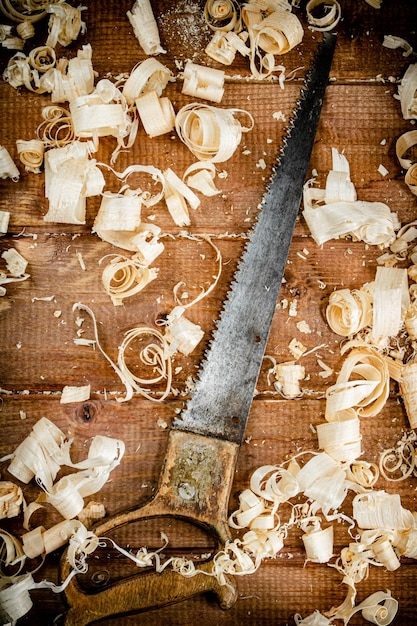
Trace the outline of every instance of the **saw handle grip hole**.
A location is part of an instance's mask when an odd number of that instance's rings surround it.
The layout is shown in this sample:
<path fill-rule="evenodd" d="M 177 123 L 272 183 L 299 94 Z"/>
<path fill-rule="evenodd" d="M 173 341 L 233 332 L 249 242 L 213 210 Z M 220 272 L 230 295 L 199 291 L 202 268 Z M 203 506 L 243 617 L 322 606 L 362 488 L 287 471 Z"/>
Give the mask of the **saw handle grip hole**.
<path fill-rule="evenodd" d="M 216 550 L 216 539 L 203 527 L 178 518 L 166 516 L 149 518 L 127 524 L 113 529 L 100 538 L 100 546 L 88 557 L 88 572 L 77 576 L 80 587 L 85 593 L 93 594 L 133 576 L 145 575 L 155 571 L 157 567 L 161 566 L 170 559 L 178 557 L 192 560 L 195 566 L 212 558 Z M 140 561 L 140 565 L 124 554 L 115 547 L 114 543 Z"/>

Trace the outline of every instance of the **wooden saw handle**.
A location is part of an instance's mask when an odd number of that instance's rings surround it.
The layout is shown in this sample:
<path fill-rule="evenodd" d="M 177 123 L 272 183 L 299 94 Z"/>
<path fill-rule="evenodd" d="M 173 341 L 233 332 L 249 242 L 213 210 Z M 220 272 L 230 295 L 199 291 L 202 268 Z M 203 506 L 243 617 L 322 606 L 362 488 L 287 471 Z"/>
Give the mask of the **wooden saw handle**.
<path fill-rule="evenodd" d="M 167 451 L 158 489 L 154 498 L 144 506 L 103 521 L 93 529 L 97 536 L 105 536 L 109 531 L 129 523 L 153 517 L 172 516 L 183 519 L 203 527 L 216 539 L 217 547 L 223 546 L 230 538 L 228 523 L 228 503 L 238 451 L 238 444 L 181 431 L 172 430 L 169 435 Z M 236 583 L 232 577 L 228 578 L 228 585 L 221 586 L 214 577 L 199 573 L 188 579 L 166 567 L 161 573 L 153 572 L 136 575 L 99 592 L 89 593 L 84 591 L 74 576 L 63 592 L 68 609 L 65 621 L 65 626 L 84 626 L 102 618 L 138 612 L 187 599 L 199 593 L 214 592 L 218 597 L 220 606 L 225 609 L 232 607 L 237 597 Z M 61 562 L 61 580 L 65 579 L 71 570 L 64 552 Z M 198 569 L 210 572 L 213 564 L 212 560 L 199 564 Z"/>

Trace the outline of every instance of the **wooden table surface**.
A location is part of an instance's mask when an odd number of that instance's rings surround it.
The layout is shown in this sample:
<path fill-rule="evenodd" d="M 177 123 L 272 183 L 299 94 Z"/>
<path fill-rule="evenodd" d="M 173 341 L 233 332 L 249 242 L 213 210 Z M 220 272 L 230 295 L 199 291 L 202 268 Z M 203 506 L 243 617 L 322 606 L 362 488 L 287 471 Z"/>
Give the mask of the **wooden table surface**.
<path fill-rule="evenodd" d="M 11 454 L 43 415 L 52 421 L 73 441 L 73 458 L 84 459 L 92 435 L 103 434 L 125 441 L 125 457 L 95 499 L 104 502 L 108 516 L 144 504 L 156 490 L 171 422 L 188 398 L 188 379 L 194 378 L 261 200 L 286 124 L 273 114 L 280 110 L 288 120 L 295 105 L 305 73 L 321 35 L 308 29 L 304 2 L 295 10 L 305 29 L 303 42 L 281 59 L 288 72 L 298 69 L 282 90 L 276 81 L 250 80 L 247 61 L 241 58 L 225 69 L 227 78 L 222 106 L 246 109 L 254 116 L 254 129 L 245 135 L 234 156 L 220 167 L 228 176 L 216 182 L 223 193 L 213 198 L 203 198 L 200 208 L 191 212 L 191 226 L 186 229 L 175 226 L 162 203 L 146 211 L 163 230 L 165 251 L 157 260 L 158 278 L 122 306 L 115 308 L 102 287 L 100 258 L 117 250 L 91 233 L 100 198 L 88 198 L 85 226 L 45 223 L 44 175 L 27 173 L 20 164 L 20 181 L 0 180 L 0 209 L 11 211 L 9 233 L 0 240 L 1 252 L 13 246 L 28 260 L 29 280 L 7 285 L 7 293 L 0 301 L 1 327 L 0 355 L 1 421 L 0 456 Z M 403 36 L 417 50 L 417 5 L 415 0 L 384 0 L 380 9 L 374 9 L 363 0 L 341 0 L 343 18 L 337 27 L 338 41 L 310 167 L 322 187 L 331 165 L 331 147 L 345 153 L 360 200 L 386 202 L 404 225 L 416 218 L 416 197 L 409 192 L 395 154 L 395 140 L 414 125 L 402 117 L 399 101 L 394 97 L 407 66 L 416 59 L 382 46 L 383 35 Z M 317 246 L 301 216 L 296 227 L 279 301 L 296 302 L 296 317 L 283 306 L 277 308 L 265 353 L 280 362 L 293 359 L 288 346 L 294 337 L 314 351 L 301 359 L 307 374 L 301 398 L 286 400 L 267 382 L 267 362 L 260 376 L 231 491 L 230 512 L 237 508 L 238 498 L 257 466 L 281 463 L 298 451 L 318 449 L 315 426 L 324 420 L 325 388 L 334 383 L 342 362 L 339 337 L 330 330 L 324 316 L 329 295 L 334 289 L 358 287 L 374 279 L 380 248 L 342 238 Z M 306 563 L 300 532 L 292 529 L 279 556 L 264 562 L 255 574 L 238 578 L 238 601 L 229 611 L 222 611 L 214 597 L 203 595 L 136 615 L 108 619 L 105 624 L 209 624 L 235 626 L 246 624 L 277 626 L 292 624 L 295 612 L 305 617 L 317 609 L 323 612 L 343 602 L 346 592 L 339 573 L 325 564 Z M 173 287 L 182 280 L 191 299 L 216 271 L 214 254 L 209 245 L 186 236 L 208 234 L 223 255 L 222 275 L 214 291 L 187 311 L 188 317 L 204 329 L 204 339 L 190 356 L 175 355 L 173 387 L 178 391 L 162 402 L 152 402 L 137 395 L 123 404 L 114 400 L 125 391 L 117 376 L 98 350 L 73 344 L 77 329 L 73 304 L 79 302 L 91 307 L 97 317 L 102 346 L 114 360 L 126 331 L 142 324 L 151 325 L 174 307 Z M 57 45 L 58 56 L 73 56 L 82 44 L 92 44 L 93 65 L 100 78 L 129 72 L 144 56 L 125 14 L 133 5 L 129 0 L 88 1 L 83 15 L 88 31 L 66 50 Z M 220 68 L 203 53 L 211 34 L 202 19 L 203 0 L 152 1 L 166 55 L 157 57 L 175 73 L 186 59 Z M 35 138 L 43 107 L 50 102 L 48 98 L 0 83 L 0 141 L 17 161 L 15 140 Z M 399 570 L 389 573 L 382 567 L 371 567 L 368 579 L 358 585 L 358 603 L 374 591 L 390 589 L 400 606 L 394 624 L 416 624 L 417 563 L 402 557 Z M 134 163 L 172 169 L 180 175 L 195 159 L 174 134 L 150 139 L 141 130 L 133 148 L 121 153 L 115 165 L 119 171 Z M 362 420 L 363 458 L 375 462 L 384 448 L 393 446 L 410 427 L 395 382 L 389 400 L 379 416 Z M 208 551 L 210 540 L 188 528 L 178 530 L 169 519 L 158 519 L 151 529 L 125 528 L 115 535 L 122 546 L 160 546 L 160 530 L 173 540 L 169 548 L 184 554 Z M 18 624 L 49 625 L 66 610 L 61 596 L 46 590 L 32 591 L 34 607 Z M 377 487 L 401 494 L 403 507 L 416 510 L 416 477 L 397 484 L 379 479 Z M 84 403 L 60 404 L 62 387 L 91 383 L 91 400 Z M 61 550 L 47 556 L 34 578 L 57 581 Z M 181 94 L 182 81 L 169 84 L 166 91 L 176 110 L 192 99 Z M 109 551 L 104 569 L 117 578 L 125 566 L 115 552 Z M 48 526 L 62 519 L 50 509 L 36 514 L 31 524 Z M 335 555 L 348 543 L 347 525 L 336 525 Z M 98 159 L 107 162 L 114 147 L 114 139 L 101 139 Z M 37 497 L 40 489 L 33 483 L 22 485 L 28 503 Z M 20 518 L 1 524 L 19 536 L 23 532 Z M 335 371 L 328 379 L 321 377 L 318 356 Z M 302 334 L 296 324 L 305 319 L 313 332 Z M 84 337 L 92 337 L 92 325 L 86 315 Z M 0 467 L 2 480 L 10 480 L 6 461 Z M 1 50 L 1 70 L 12 52 Z M 354 615 L 350 624 L 364 624 L 362 616 Z M 377 171 L 381 163 L 389 170 L 385 177 Z M 118 186 L 106 173 L 109 189 Z M 79 252 L 86 266 L 81 268 Z"/>

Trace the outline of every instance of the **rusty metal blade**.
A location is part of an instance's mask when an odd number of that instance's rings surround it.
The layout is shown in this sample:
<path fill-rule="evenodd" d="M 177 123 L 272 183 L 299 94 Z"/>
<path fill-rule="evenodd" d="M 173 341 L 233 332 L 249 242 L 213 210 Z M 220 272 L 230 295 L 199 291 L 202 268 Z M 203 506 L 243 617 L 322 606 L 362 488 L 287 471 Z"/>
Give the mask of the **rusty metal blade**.
<path fill-rule="evenodd" d="M 258 218 L 238 268 L 210 346 L 206 354 L 191 398 L 182 414 L 174 420 L 172 428 L 224 439 L 240 444 L 243 438 L 253 396 L 265 349 L 298 213 L 327 83 L 336 41 L 335 35 L 325 33 L 319 45 L 312 67 L 307 76 L 291 123 L 269 185 L 264 197 Z"/>

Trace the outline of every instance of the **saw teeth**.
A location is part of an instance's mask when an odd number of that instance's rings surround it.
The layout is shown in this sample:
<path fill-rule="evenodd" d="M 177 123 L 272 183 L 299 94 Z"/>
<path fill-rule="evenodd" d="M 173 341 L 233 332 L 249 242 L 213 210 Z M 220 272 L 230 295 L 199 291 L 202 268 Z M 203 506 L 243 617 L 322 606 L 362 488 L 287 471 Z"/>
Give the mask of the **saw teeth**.
<path fill-rule="evenodd" d="M 248 238 L 236 269 L 210 340 L 207 345 L 195 383 L 195 389 L 182 416 L 174 419 L 173 426 L 180 428 L 183 421 L 186 428 L 191 429 L 195 428 L 192 403 L 200 386 L 206 368 L 213 366 L 215 372 L 219 361 L 219 354 L 213 356 L 214 362 L 207 366 L 213 344 L 221 333 L 223 325 L 228 326 L 225 318 L 230 312 L 229 304 L 236 302 L 234 295 L 243 281 L 244 268 L 247 258 L 251 253 L 251 246 L 259 244 L 259 237 L 265 234 L 267 224 L 276 226 L 281 218 L 288 224 L 289 215 L 295 221 L 299 190 L 293 195 L 288 215 L 276 210 L 277 205 L 277 197 L 271 197 L 278 188 L 273 184 L 280 175 L 283 183 L 288 184 L 288 172 L 293 170 L 285 165 L 286 159 L 292 158 L 297 167 L 294 175 L 297 187 L 303 184 L 302 176 L 306 174 L 318 121 L 322 100 L 317 98 L 317 91 L 324 94 L 336 37 L 325 32 L 316 58 L 306 76 L 292 116 L 287 125 L 269 183 L 267 185 L 255 220 L 248 234 Z M 235 427 L 231 424 L 226 425 L 227 432 L 217 430 L 217 425 L 213 426 L 212 436 L 219 436 L 238 441 L 244 434 L 240 423 Z M 271 241 L 268 242 L 269 265 L 273 267 L 275 261 L 282 271 L 281 280 L 285 266 L 282 255 L 275 252 Z M 273 285 L 274 291 L 281 286 L 273 270 L 270 274 L 268 286 Z M 263 313 L 270 315 L 270 303 L 269 301 L 265 311 L 259 316 L 253 307 L 249 312 L 254 318 L 263 319 Z M 285 249 L 290 246 L 287 240 L 288 232 L 283 233 L 278 230 Z M 203 404 L 200 398 L 197 403 L 199 408 L 207 412 L 206 400 L 203 396 Z M 307 150 L 302 151 L 305 146 L 304 136 L 305 132 L 308 141 Z M 309 91 L 310 83 L 315 80 L 314 90 Z M 261 330 L 254 325 L 252 329 L 259 334 Z M 298 158 L 297 149 L 303 153 L 301 159 Z M 281 193 L 291 188 L 284 185 Z M 318 67 L 318 56 L 323 67 Z M 255 341 L 260 341 L 260 337 L 256 334 Z M 211 432 L 207 423 L 205 429 Z M 289 149 L 290 138 L 293 143 Z M 262 339 L 265 344 L 267 335 Z M 278 199 L 284 200 L 278 193 Z M 226 413 L 230 407 L 224 407 Z M 249 320 L 242 320 L 243 325 Z M 306 108 L 312 105 L 312 110 Z M 226 420 L 226 414 L 221 416 Z M 275 205 L 271 206 L 273 200 Z"/>

